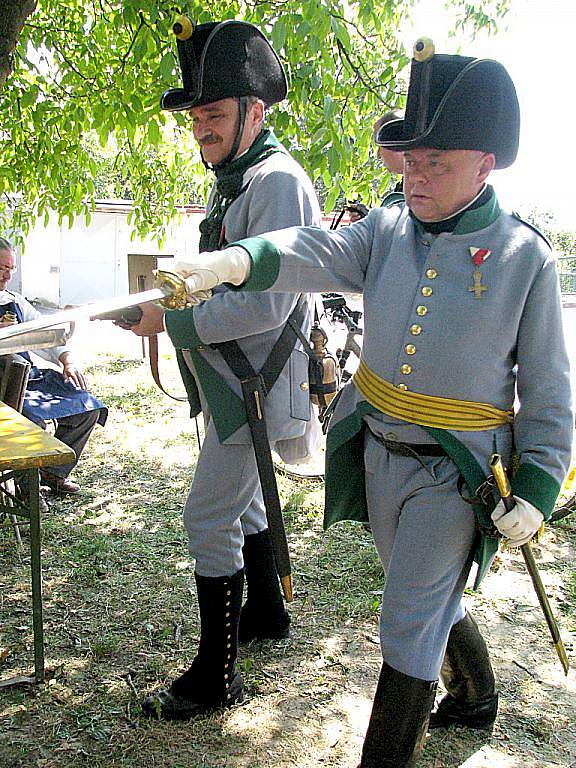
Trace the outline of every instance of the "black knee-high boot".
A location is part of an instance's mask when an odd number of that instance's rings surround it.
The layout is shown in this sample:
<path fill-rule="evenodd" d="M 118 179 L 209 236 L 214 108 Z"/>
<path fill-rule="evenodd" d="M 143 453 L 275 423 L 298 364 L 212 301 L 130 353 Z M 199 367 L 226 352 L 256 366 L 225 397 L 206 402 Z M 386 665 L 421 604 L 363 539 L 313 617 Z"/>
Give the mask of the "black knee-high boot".
<path fill-rule="evenodd" d="M 452 627 L 449 637 L 445 657 L 441 671 L 441 679 L 447 691 L 430 720 L 430 728 L 448 727 L 452 725 L 460 725 L 478 729 L 490 729 L 496 718 L 498 707 L 498 694 L 486 644 L 473 618 L 468 612 L 463 619 Z"/>
<path fill-rule="evenodd" d="M 437 683 L 412 677 L 397 671 L 384 662 L 381 670 L 370 720 L 364 743 L 360 768 L 411 768 L 415 766 L 424 744 L 429 716 L 434 700 Z"/>
<path fill-rule="evenodd" d="M 276 570 L 270 533 L 267 529 L 256 534 L 246 536 L 243 548 L 244 565 L 247 585 L 247 599 L 242 608 L 239 627 L 239 642 L 244 643 L 256 639 L 283 639 L 289 636 L 290 617 L 285 608 Z"/>
<path fill-rule="evenodd" d="M 159 719 L 176 720 L 186 720 L 219 708 L 231 706 L 242 701 L 244 697 L 242 676 L 236 666 L 239 618 L 242 600 L 244 573 L 242 569 L 230 577 L 209 578 L 195 574 L 201 625 L 200 643 L 197 654 L 189 669 L 172 683 L 169 688 L 147 697 L 143 704 L 143 710 L 146 715 Z"/>

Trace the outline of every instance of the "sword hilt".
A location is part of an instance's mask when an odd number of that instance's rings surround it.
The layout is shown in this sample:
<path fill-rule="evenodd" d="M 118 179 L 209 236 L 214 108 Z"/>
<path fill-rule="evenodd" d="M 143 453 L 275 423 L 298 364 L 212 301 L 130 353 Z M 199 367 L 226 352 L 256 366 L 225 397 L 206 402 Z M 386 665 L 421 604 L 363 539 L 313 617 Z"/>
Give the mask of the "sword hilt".
<path fill-rule="evenodd" d="M 166 295 L 159 302 L 167 309 L 182 309 L 188 306 L 188 300 L 185 280 L 179 275 L 172 272 L 161 270 L 153 270 L 155 281 L 155 287 L 166 291 Z"/>
<path fill-rule="evenodd" d="M 489 461 L 489 465 L 495 480 L 501 497 L 508 512 L 512 510 L 516 504 L 511 491 L 511 487 L 501 457 L 498 453 L 493 453 Z"/>

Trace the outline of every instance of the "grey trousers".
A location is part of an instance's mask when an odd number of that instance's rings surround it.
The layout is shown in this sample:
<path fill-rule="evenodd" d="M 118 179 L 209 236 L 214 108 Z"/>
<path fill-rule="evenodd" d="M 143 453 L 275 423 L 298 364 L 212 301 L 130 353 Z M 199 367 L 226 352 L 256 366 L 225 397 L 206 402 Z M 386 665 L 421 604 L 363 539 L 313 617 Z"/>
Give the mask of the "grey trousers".
<path fill-rule="evenodd" d="M 97 408 L 97 410 L 83 412 L 60 418 L 55 421 L 56 425 L 54 436 L 59 440 L 74 450 L 77 458 L 69 464 L 49 467 L 49 473 L 65 479 L 75 467 L 99 418 L 100 412 Z M 46 422 L 41 426 L 46 429 Z"/>
<path fill-rule="evenodd" d="M 365 446 L 366 490 L 370 522 L 376 546 L 386 574 L 380 621 L 380 636 L 383 659 L 393 668 L 410 676 L 430 681 L 438 678 L 451 626 L 465 616 L 462 597 L 471 564 L 471 552 L 475 534 L 475 521 L 472 507 L 461 499 L 457 488 L 458 470 L 449 457 L 421 457 L 421 464 L 416 458 L 392 455 L 366 430 Z"/>
<path fill-rule="evenodd" d="M 212 421 L 208 421 L 204 440 L 184 511 L 184 524 L 188 534 L 190 555 L 195 559 L 195 570 L 200 576 L 209 577 L 228 576 L 235 573 L 243 567 L 242 547 L 244 542 L 244 536 L 260 532 L 268 527 L 254 452 L 253 445 L 223 445 L 219 441 Z"/>

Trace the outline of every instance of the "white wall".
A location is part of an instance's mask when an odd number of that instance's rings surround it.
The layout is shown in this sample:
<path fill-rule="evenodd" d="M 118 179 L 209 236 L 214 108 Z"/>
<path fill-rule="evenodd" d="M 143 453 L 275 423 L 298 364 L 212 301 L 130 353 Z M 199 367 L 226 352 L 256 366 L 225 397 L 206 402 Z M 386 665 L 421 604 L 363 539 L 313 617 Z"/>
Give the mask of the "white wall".
<path fill-rule="evenodd" d="M 150 254 L 185 258 L 187 254 L 197 252 L 199 236 L 198 226 L 204 215 L 202 209 L 191 209 L 181 217 L 181 222 L 171 226 L 162 249 L 151 239 L 130 241 L 130 228 L 127 222 L 128 206 L 124 203 L 98 203 L 90 223 L 87 227 L 82 219 L 77 219 L 71 228 L 65 223 L 59 227 L 56 215 L 52 216 L 47 227 L 39 223 L 25 239 L 20 272 L 22 292 L 28 299 L 54 306 L 78 305 L 128 293 L 128 254 Z"/>

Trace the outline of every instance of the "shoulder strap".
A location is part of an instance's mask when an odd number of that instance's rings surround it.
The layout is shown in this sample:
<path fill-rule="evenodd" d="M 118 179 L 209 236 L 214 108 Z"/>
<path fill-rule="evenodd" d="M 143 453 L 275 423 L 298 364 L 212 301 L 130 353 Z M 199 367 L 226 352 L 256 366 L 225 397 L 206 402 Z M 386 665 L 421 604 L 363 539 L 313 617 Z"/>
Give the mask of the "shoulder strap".
<path fill-rule="evenodd" d="M 548 238 L 537 226 L 532 223 L 521 217 L 519 213 L 515 211 L 512 211 L 512 216 L 523 224 L 529 228 L 542 238 L 551 249 L 553 249 L 553 245 Z"/>
<path fill-rule="evenodd" d="M 304 319 L 304 314 L 307 301 L 306 296 L 301 295 L 298 300 L 280 335 L 259 373 L 263 383 L 265 394 L 269 393 L 284 367 L 294 347 L 297 337 L 303 339 L 307 349 L 309 345 L 300 327 Z M 222 355 L 229 368 L 237 378 L 241 381 L 254 377 L 256 373 L 250 362 L 240 347 L 237 341 L 233 340 L 213 345 Z"/>

